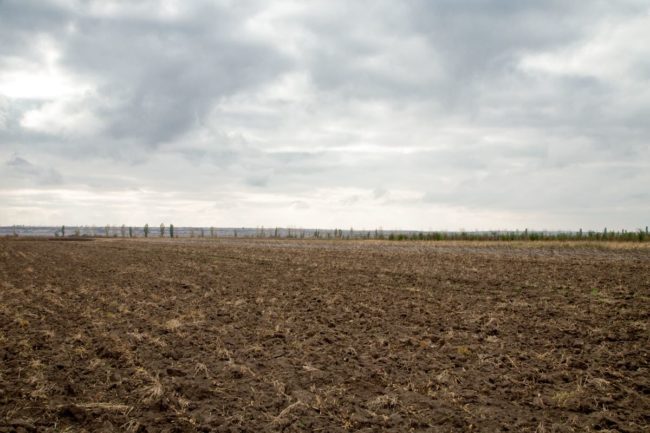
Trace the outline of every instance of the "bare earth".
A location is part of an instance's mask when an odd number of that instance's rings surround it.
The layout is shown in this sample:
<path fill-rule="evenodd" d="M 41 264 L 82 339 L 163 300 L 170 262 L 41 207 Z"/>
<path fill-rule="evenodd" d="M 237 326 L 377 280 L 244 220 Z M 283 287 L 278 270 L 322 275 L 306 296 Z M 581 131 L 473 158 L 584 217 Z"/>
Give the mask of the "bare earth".
<path fill-rule="evenodd" d="M 650 426 L 650 245 L 386 242 L 271 240 L 101 240 L 85 241 L 24 240 L 0 238 L 0 432 L 69 431 L 107 432 L 282 431 L 372 431 L 649 432 Z"/>

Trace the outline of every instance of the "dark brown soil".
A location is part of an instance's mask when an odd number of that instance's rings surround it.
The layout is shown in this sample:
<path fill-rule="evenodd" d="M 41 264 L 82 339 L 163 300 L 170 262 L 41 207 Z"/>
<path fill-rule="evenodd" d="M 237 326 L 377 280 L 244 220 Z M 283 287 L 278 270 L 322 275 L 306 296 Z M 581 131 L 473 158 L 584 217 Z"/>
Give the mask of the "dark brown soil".
<path fill-rule="evenodd" d="M 88 242 L 0 239 L 0 432 L 77 431 L 99 432 L 290 431 L 371 431 L 650 432 L 650 247 L 544 244 L 411 243 L 232 240 L 99 240 Z"/>

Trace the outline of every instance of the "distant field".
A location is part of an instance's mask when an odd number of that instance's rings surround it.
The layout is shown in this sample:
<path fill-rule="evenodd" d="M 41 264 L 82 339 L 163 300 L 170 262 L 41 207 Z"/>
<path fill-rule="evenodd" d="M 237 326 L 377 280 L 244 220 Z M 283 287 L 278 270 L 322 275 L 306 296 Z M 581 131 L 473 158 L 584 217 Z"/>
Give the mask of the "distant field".
<path fill-rule="evenodd" d="M 650 241 L 650 233 L 648 227 L 630 231 L 622 230 L 585 231 L 581 229 L 577 231 L 517 230 L 475 231 L 434 231 L 390 230 L 376 229 L 372 230 L 295 228 L 198 227 L 150 226 L 108 226 L 102 227 L 88 226 L 0 226 L 0 237 L 20 237 L 127 238 L 170 238 L 211 239 L 218 238 L 293 239 L 348 240 L 437 241 L 484 241 L 497 242 L 501 241 L 520 242 L 538 241 L 551 242 L 555 241 L 572 242 L 626 242 L 641 243 Z"/>
<path fill-rule="evenodd" d="M 557 432 L 597 431 L 650 432 L 650 243 L 521 242 L 421 242 L 224 239 L 95 239 L 87 242 L 3 237 L 0 241 L 0 431 L 134 432 L 259 431 L 466 431 Z"/>

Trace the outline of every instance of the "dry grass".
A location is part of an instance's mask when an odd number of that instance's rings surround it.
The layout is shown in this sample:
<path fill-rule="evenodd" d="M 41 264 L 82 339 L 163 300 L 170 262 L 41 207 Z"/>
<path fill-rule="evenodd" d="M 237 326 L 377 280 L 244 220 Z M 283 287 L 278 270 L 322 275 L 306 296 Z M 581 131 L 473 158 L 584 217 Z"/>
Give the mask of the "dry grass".
<path fill-rule="evenodd" d="M 398 403 L 398 399 L 396 396 L 388 395 L 381 395 L 367 402 L 367 407 L 372 410 L 387 409 L 392 409 L 397 407 Z"/>
<path fill-rule="evenodd" d="M 147 383 L 140 389 L 139 394 L 141 395 L 143 402 L 147 403 L 147 404 L 159 402 L 162 398 L 164 394 L 164 388 L 158 376 L 154 376 L 145 369 L 140 367 L 136 369 L 136 374 L 144 379 Z"/>
<path fill-rule="evenodd" d="M 177 330 L 181 328 L 182 324 L 182 323 L 179 319 L 175 318 L 176 319 L 171 319 L 165 322 L 164 324 L 164 328 L 169 331 L 172 332 Z"/>
<path fill-rule="evenodd" d="M 201 374 L 206 378 L 204 379 L 210 379 L 211 375 L 210 374 L 207 366 L 203 363 L 197 363 L 194 370 L 194 376 Z"/>
<path fill-rule="evenodd" d="M 162 384 L 157 377 L 148 385 L 142 388 L 141 393 L 144 402 L 147 403 L 157 402 L 161 400 L 164 392 Z"/>
<path fill-rule="evenodd" d="M 105 411 L 114 412 L 119 412 L 123 414 L 128 414 L 133 410 L 133 406 L 123 404 L 108 402 L 88 402 L 84 403 L 75 403 L 74 406 L 84 409 L 97 409 Z M 67 405 L 60 405 L 59 408 L 65 407 Z"/>
<path fill-rule="evenodd" d="M 279 424 L 283 423 L 285 417 L 293 410 L 299 407 L 306 407 L 305 403 L 301 401 L 296 401 L 285 408 L 273 419 L 272 423 L 275 424 Z"/>
<path fill-rule="evenodd" d="M 141 424 L 136 420 L 129 420 L 128 422 L 120 426 L 120 428 L 124 431 L 128 433 L 135 433 L 139 431 L 141 427 Z"/>

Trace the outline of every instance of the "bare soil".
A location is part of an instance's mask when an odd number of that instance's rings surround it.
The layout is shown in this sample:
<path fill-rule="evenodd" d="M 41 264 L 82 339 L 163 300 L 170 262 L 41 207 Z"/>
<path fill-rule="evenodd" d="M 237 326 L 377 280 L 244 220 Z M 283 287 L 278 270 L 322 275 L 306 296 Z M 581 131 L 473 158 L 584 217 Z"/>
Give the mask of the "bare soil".
<path fill-rule="evenodd" d="M 121 240 L 68 241 L 0 239 L 0 432 L 98 431 L 158 432 L 371 431 L 650 432 L 650 248 L 643 246 L 591 244 L 475 243 L 234 240 Z"/>

